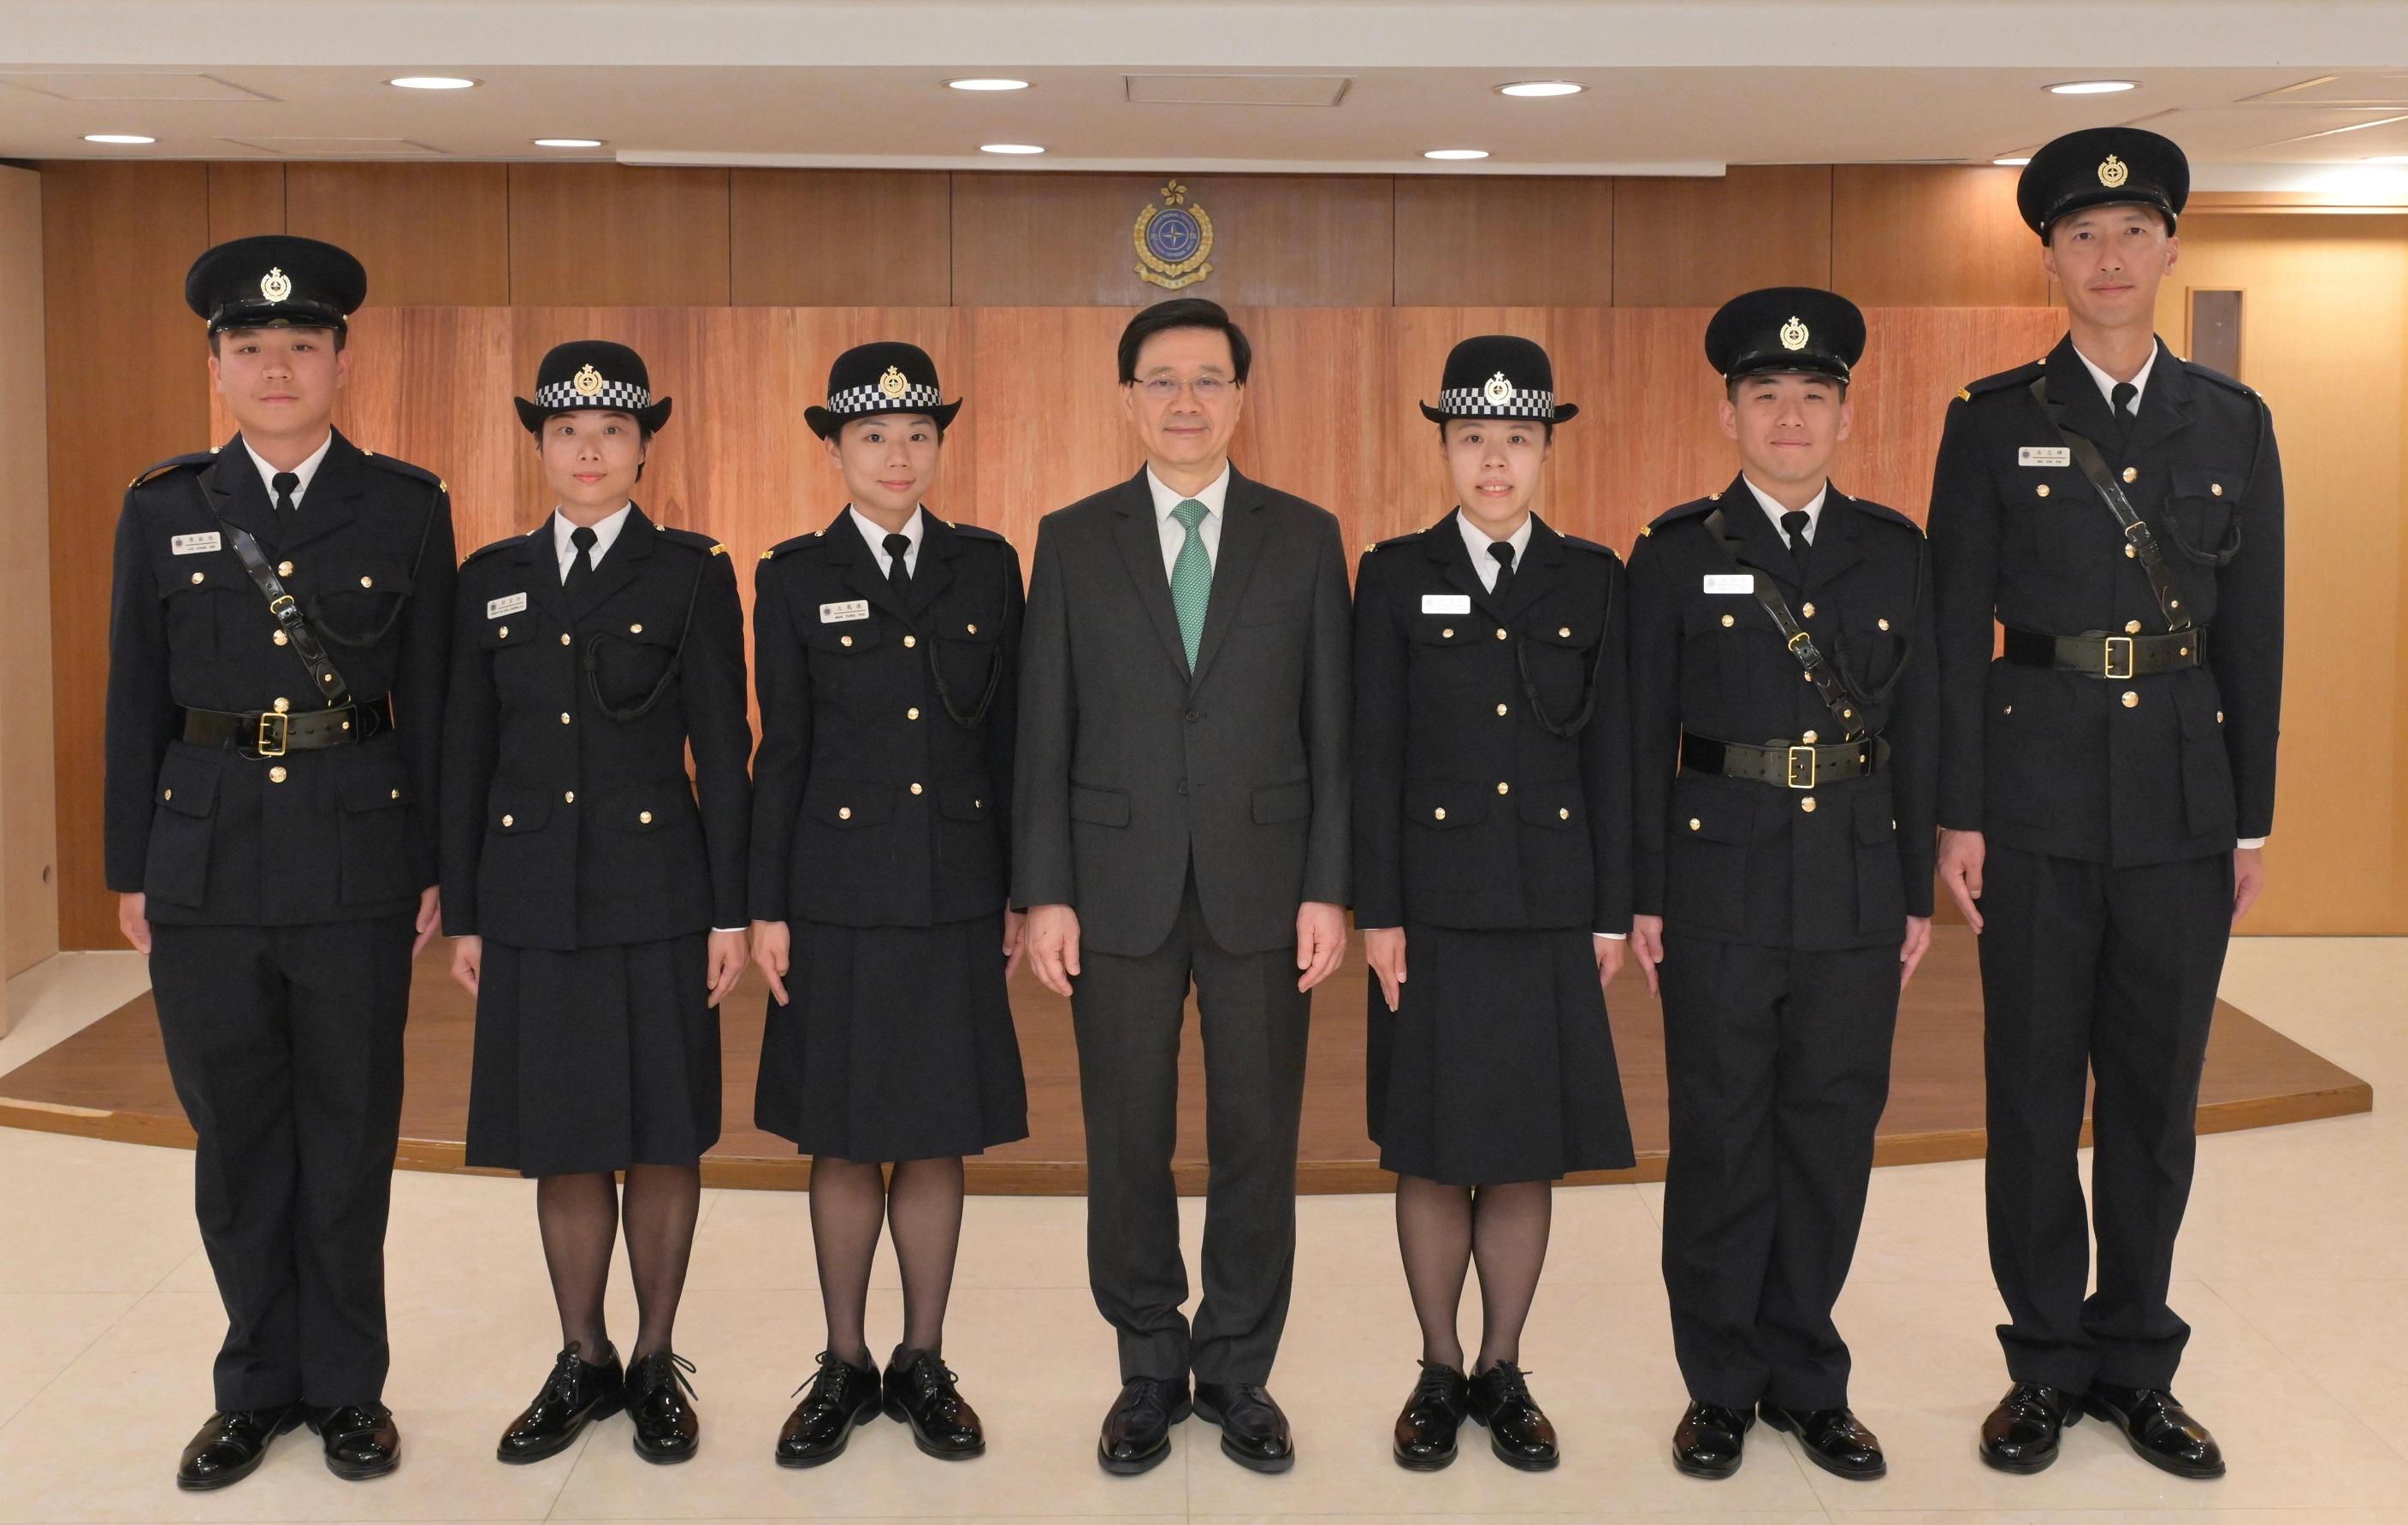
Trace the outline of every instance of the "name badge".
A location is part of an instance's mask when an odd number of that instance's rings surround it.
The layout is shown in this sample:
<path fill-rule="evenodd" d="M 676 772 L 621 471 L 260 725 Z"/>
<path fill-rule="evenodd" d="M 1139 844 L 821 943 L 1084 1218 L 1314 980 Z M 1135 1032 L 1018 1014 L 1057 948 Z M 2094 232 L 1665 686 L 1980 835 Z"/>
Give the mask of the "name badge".
<path fill-rule="evenodd" d="M 1751 574 L 1705 574 L 1702 579 L 1702 592 L 1709 594 L 1751 594 L 1754 591 L 1754 579 Z"/>
<path fill-rule="evenodd" d="M 2071 464 L 2071 451 L 2069 447 L 2023 447 L 2018 449 L 2018 465 L 2025 467 L 2065 467 Z"/>
<path fill-rule="evenodd" d="M 1426 593 L 1422 596 L 1420 608 L 1423 614 L 1455 615 L 1469 615 L 1471 611 L 1471 602 L 1469 594 L 1457 593 L 1447 594 Z"/>
<path fill-rule="evenodd" d="M 485 606 L 486 619 L 491 620 L 523 611 L 527 606 L 528 601 L 527 596 L 523 591 L 488 601 Z"/>
<path fill-rule="evenodd" d="M 218 532 L 175 535 L 171 540 L 171 554 L 179 555 L 216 552 L 222 549 L 222 534 Z"/>
<path fill-rule="evenodd" d="M 837 603 L 824 604 L 819 606 L 819 615 L 823 623 L 832 623 L 863 620 L 870 617 L 869 606 L 865 599 Z"/>

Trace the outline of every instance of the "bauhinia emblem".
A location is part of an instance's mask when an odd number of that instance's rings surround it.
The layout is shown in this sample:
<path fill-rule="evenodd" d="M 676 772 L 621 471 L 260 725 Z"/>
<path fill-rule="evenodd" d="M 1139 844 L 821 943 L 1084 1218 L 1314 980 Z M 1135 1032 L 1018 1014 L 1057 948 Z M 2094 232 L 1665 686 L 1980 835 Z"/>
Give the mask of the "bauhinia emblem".
<path fill-rule="evenodd" d="M 1487 401 L 1493 406 L 1502 406 L 1512 400 L 1516 390 L 1509 378 L 1500 371 L 1496 373 L 1484 384 L 1483 392 Z"/>
<path fill-rule="evenodd" d="M 260 290 L 264 299 L 273 303 L 280 303 L 291 295 L 293 288 L 291 278 L 283 273 L 280 267 L 274 267 L 260 279 Z"/>
<path fill-rule="evenodd" d="M 1141 280 L 1173 291 L 1205 279 L 1213 270 L 1209 261 L 1215 236 L 1211 221 L 1201 207 L 1187 200 L 1187 188 L 1174 179 L 1161 187 L 1162 205 L 1148 204 L 1136 219 L 1132 238 L 1138 259 L 1136 272 Z"/>
<path fill-rule="evenodd" d="M 2097 172 L 2098 180 L 2102 187 L 2114 189 L 2123 186 L 2128 178 L 2128 167 L 2115 155 L 2110 154 L 2099 165 Z"/>
<path fill-rule="evenodd" d="M 593 364 L 589 363 L 581 367 L 573 377 L 570 383 L 572 391 L 579 396 L 590 398 L 600 394 L 606 386 L 604 378 Z"/>
<path fill-rule="evenodd" d="M 1803 350 L 1811 337 L 1809 328 L 1798 318 L 1793 315 L 1779 332 L 1779 339 L 1784 349 L 1791 351 Z"/>
<path fill-rule="evenodd" d="M 877 389 L 882 395 L 890 400 L 902 397 L 910 387 L 907 378 L 897 367 L 890 365 L 878 379 Z"/>

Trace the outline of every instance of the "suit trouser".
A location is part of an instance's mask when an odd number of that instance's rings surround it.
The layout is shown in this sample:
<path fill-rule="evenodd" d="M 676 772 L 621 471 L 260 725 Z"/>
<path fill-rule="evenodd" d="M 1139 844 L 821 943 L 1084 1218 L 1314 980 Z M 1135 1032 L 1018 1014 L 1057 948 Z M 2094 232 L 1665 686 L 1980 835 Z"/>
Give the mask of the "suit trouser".
<path fill-rule="evenodd" d="M 1235 1383 L 1268 1380 L 1290 1299 L 1295 1241 L 1295 1181 L 1310 1007 L 1290 947 L 1259 953 L 1231 953 L 1216 944 L 1206 927 L 1192 873 L 1174 926 L 1162 946 L 1140 957 L 1084 951 L 1072 1002 L 1089 1165 L 1088 1246 L 1091 1283 L 1099 1310 L 1117 1331 L 1121 1375 Z M 1197 997 L 1204 1050 L 1209 1173 L 1201 1267 L 1203 1294 L 1192 1330 L 1181 1309 L 1188 1294 L 1171 1162 L 1176 1140 L 1182 1012 L 1192 976 Z"/>
<path fill-rule="evenodd" d="M 1887 1096 L 1899 991 L 1898 946 L 1823 951 L 1721 943 L 1668 933 L 1661 973 L 1670 1121 L 1662 1256 L 1678 1363 L 1693 1400 L 1746 1409 L 1762 1400 L 1801 1411 L 1845 1406 L 1851 1357 L 1831 1318 L 1857 1242 L 1879 1120 Z"/>
<path fill-rule="evenodd" d="M 400 1112 L 413 918 L 402 915 L 291 927 L 152 925 L 151 978 L 170 1074 L 196 1136 L 196 1215 L 230 1326 L 214 1368 L 215 1404 L 223 1410 L 260 1408 L 299 1401 L 325 1407 L 379 1401 L 389 1363 L 384 1308 L 383 1247 Z"/>
<path fill-rule="evenodd" d="M 1985 992 L 1988 1149 L 1985 1179 L 1991 1265 L 2012 1321 L 1999 1328 L 2011 1376 L 2082 1393 L 2097 1379 L 2142 1389 L 2170 1386 L 2190 1331 L 2167 1304 L 2173 1248 L 2193 1177 L 2197 1099 L 2217 987 L 2229 936 L 2233 865 L 2229 853 L 2125 869 L 1992 846 L 1985 862 L 1981 962 Z M 2093 1179 L 2099 1290 L 2088 1298 L 2090 1233 L 2077 1165 L 2086 1078 L 2095 1076 Z"/>

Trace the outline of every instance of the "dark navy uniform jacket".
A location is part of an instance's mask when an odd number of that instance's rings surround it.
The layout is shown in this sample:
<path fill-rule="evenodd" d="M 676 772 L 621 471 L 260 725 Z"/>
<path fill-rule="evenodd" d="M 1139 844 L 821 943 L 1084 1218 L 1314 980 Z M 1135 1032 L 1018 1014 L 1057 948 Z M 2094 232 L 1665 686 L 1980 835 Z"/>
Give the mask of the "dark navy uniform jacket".
<path fill-rule="evenodd" d="M 106 881 L 112 891 L 146 893 L 149 919 L 166 923 L 293 925 L 407 911 L 437 878 L 435 800 L 456 556 L 448 495 L 434 473 L 356 447 L 337 431 L 300 502 L 292 536 L 279 530 L 270 495 L 239 435 L 219 449 L 153 465 L 128 489 L 117 531 L 107 705 Z M 312 675 L 284 635 L 224 534 L 229 524 L 254 535 L 358 702 L 390 696 L 397 728 L 360 744 L 258 759 L 181 741 L 181 708 L 265 713 L 284 699 L 294 714 L 319 707 Z"/>
<path fill-rule="evenodd" d="M 1971 383 L 1951 405 L 1938 459 L 1930 516 L 1945 709 L 1940 822 L 2031 851 L 2121 867 L 2211 855 L 2272 831 L 2283 652 L 2284 492 L 2269 411 L 2254 391 L 2158 347 L 2127 445 L 2119 449 L 2108 405 L 2068 337 L 2042 361 Z M 2110 509 L 2078 467 L 2030 452 L 2064 445 L 2028 386 L 2042 376 L 2068 427 L 2094 440 L 2163 548 L 2186 609 L 2207 634 L 2206 665 L 2119 681 L 1992 661 L 1998 624 L 2055 635 L 2166 632 L 2168 624 Z"/>
<path fill-rule="evenodd" d="M 483 547 L 462 567 L 443 762 L 443 912 L 447 934 L 479 934 L 519 947 L 563 949 L 645 941 L 745 924 L 750 736 L 740 606 L 729 556 L 707 535 L 656 525 L 635 507 L 572 608 L 561 577 L 551 515 L 533 533 Z"/>

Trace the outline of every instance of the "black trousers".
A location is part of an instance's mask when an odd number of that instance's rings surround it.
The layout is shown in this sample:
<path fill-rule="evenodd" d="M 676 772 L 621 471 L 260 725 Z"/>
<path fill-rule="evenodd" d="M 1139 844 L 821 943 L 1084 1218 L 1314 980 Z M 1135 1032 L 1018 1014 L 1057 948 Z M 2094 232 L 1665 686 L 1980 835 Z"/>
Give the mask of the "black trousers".
<path fill-rule="evenodd" d="M 1087 1252 L 1097 1307 L 1117 1331 L 1122 1375 L 1266 1383 L 1275 1359 L 1290 1299 L 1295 1243 L 1295 1182 L 1310 1008 L 1291 948 L 1241 955 L 1220 948 L 1207 929 L 1191 875 L 1180 914 L 1164 945 L 1139 958 L 1084 951 L 1072 1002 L 1089 1165 Z M 1192 977 L 1197 996 L 1204 1048 L 1209 1177 L 1201 1269 L 1203 1294 L 1192 1331 L 1182 1310 L 1188 1292 L 1171 1162 L 1176 1140 L 1182 1012 Z"/>
<path fill-rule="evenodd" d="M 1723 943 L 1668 933 L 1661 973 L 1670 1121 L 1663 1230 L 1663 1261 L 1677 1360 L 1693 1400 L 1742 1409 L 1763 1400 L 1796 1409 L 1845 1406 L 1851 1357 L 1830 1317 L 1851 1263 L 1863 1214 L 1878 1122 L 1887 1097 L 1900 972 L 1896 945 L 1823 952 Z"/>
<path fill-rule="evenodd" d="M 214 1368 L 215 1404 L 222 1410 L 259 1408 L 299 1401 L 325 1407 L 379 1401 L 389 1364 L 384 1303 L 383 1247 L 403 1089 L 403 1033 L 408 1007 L 413 918 L 405 915 L 285 927 L 153 925 L 150 967 L 169 1070 L 196 1137 L 196 1215 L 230 1326 Z"/>
<path fill-rule="evenodd" d="M 2173 1248 L 2193 1177 L 2197 1096 L 2231 918 L 2232 865 L 2229 854 L 2123 869 L 1993 846 L 1986 856 L 1980 953 L 1985 1005 L 1988 1234 L 1994 1276 L 2012 1319 L 1999 1330 L 2011 1376 L 2081 1393 L 2096 1379 L 2144 1389 L 2170 1386 L 2190 1331 L 2167 1304 Z M 2093 1193 L 2087 1219 L 2077 1166 L 2086 1079 L 2095 1076 Z M 2098 1237 L 2097 1291 L 2086 1299 L 2092 1221 Z"/>

